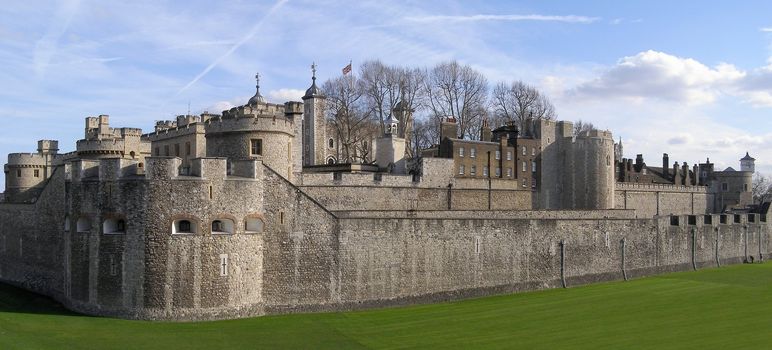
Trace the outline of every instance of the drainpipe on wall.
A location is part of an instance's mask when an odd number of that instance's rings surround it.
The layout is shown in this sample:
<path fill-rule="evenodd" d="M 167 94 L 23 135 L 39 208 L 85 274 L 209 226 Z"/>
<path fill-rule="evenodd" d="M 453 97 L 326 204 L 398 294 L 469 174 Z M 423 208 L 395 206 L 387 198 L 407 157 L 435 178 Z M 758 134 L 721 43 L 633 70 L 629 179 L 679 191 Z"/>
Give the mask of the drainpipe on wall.
<path fill-rule="evenodd" d="M 567 288 L 565 277 L 565 241 L 561 239 L 560 244 L 560 270 L 561 284 L 563 288 Z"/>
<path fill-rule="evenodd" d="M 621 239 L 622 259 L 622 271 L 624 280 L 627 281 L 628 279 L 625 266 L 626 264 L 626 238 Z"/>

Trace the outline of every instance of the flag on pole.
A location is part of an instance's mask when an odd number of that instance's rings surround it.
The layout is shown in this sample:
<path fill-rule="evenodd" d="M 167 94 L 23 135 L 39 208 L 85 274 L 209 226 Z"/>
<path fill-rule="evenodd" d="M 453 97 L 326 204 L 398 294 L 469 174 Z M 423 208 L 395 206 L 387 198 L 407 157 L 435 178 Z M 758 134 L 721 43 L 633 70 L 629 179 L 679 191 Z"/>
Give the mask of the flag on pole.
<path fill-rule="evenodd" d="M 346 66 L 342 69 L 343 76 L 351 72 L 352 68 L 352 66 L 351 62 Z"/>

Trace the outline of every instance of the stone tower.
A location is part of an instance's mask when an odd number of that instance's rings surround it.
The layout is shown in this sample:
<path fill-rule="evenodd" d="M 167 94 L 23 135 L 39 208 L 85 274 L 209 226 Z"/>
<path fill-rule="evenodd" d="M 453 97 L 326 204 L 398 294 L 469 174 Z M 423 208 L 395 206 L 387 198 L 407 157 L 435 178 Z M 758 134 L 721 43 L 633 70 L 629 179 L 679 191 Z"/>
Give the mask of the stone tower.
<path fill-rule="evenodd" d="M 400 121 L 393 116 L 388 121 L 384 135 L 376 140 L 376 162 L 381 170 L 393 173 L 401 174 L 405 172 L 405 162 L 404 158 L 405 152 L 405 139 L 398 136 Z"/>
<path fill-rule="evenodd" d="M 326 132 L 325 115 L 324 111 L 326 98 L 316 84 L 316 66 L 312 63 L 312 84 L 302 98 L 304 102 L 304 109 L 301 140 L 302 138 L 302 166 L 308 166 L 321 165 L 325 164 L 325 148 Z"/>
<path fill-rule="evenodd" d="M 742 159 L 741 157 L 740 161 L 741 171 L 747 171 L 752 173 L 755 172 L 755 158 L 751 157 L 747 151 L 746 154 Z"/>

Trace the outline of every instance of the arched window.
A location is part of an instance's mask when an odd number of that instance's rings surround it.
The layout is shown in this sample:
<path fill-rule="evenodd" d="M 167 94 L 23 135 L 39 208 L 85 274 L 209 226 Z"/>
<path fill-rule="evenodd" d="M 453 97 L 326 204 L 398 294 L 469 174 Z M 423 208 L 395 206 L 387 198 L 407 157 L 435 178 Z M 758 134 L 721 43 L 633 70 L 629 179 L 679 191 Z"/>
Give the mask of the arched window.
<path fill-rule="evenodd" d="M 219 218 L 211 221 L 211 234 L 234 234 L 234 221 L 230 219 L 223 218 Z"/>
<path fill-rule="evenodd" d="M 88 217 L 84 216 L 81 216 L 77 221 L 76 228 L 78 233 L 79 232 L 89 232 L 91 229 L 91 221 Z"/>
<path fill-rule="evenodd" d="M 258 218 L 246 218 L 245 221 L 245 232 L 250 233 L 255 233 L 262 232 L 264 228 L 264 223 L 262 219 Z"/>
<path fill-rule="evenodd" d="M 336 161 L 334 157 L 329 157 L 327 160 L 327 164 L 330 165 L 336 164 L 335 163 Z"/>
<path fill-rule="evenodd" d="M 330 148 L 334 148 L 334 139 L 332 138 L 331 137 L 328 141 L 328 147 Z"/>
<path fill-rule="evenodd" d="M 193 221 L 188 219 L 181 219 L 173 222 L 172 229 L 172 234 L 193 234 L 197 233 L 197 227 Z"/>
<path fill-rule="evenodd" d="M 104 220 L 103 225 L 103 234 L 121 234 L 125 233 L 126 229 L 126 221 L 121 218 L 109 218 Z"/>

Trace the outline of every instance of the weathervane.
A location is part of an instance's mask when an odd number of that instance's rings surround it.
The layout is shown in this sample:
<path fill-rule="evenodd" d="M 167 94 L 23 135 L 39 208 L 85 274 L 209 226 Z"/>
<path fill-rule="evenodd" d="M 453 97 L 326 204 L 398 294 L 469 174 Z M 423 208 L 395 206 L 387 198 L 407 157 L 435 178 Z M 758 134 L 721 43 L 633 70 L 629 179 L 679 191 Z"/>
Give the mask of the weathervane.
<path fill-rule="evenodd" d="M 316 75 L 315 77 L 316 71 L 316 67 L 315 62 L 312 62 L 311 68 L 312 72 L 312 79 L 315 83 Z"/>
<path fill-rule="evenodd" d="M 257 72 L 255 76 L 256 82 L 256 86 L 258 89 L 259 91 L 259 86 L 260 76 L 259 71 L 258 74 Z"/>

